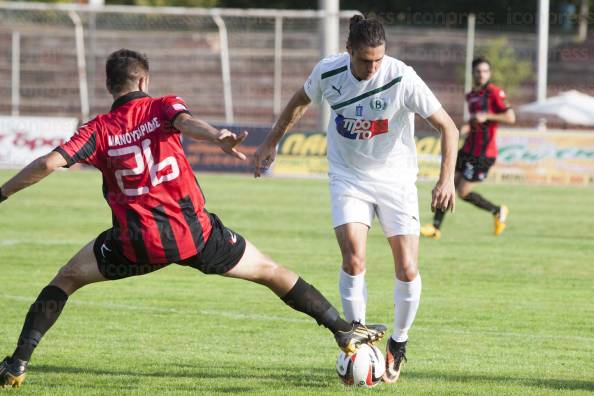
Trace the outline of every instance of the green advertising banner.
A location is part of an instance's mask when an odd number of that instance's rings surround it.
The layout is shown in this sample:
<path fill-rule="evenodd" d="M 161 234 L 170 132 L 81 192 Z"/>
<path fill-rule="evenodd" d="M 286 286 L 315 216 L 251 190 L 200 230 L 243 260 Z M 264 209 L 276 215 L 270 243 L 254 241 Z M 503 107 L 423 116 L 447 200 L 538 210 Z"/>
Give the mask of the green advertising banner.
<path fill-rule="evenodd" d="M 511 182 L 518 183 L 594 185 L 594 133 L 586 132 L 539 132 L 528 130 L 501 130 L 497 136 L 499 155 L 496 165 L 491 170 L 490 180 L 497 182 Z M 326 145 L 326 134 L 319 132 L 296 132 L 288 134 L 280 141 L 277 159 L 273 171 L 274 175 L 323 175 L 327 174 Z M 417 147 L 419 170 L 419 178 L 424 179 L 433 179 L 438 177 L 440 166 L 440 140 L 437 133 L 426 131 L 416 132 L 415 138 Z"/>

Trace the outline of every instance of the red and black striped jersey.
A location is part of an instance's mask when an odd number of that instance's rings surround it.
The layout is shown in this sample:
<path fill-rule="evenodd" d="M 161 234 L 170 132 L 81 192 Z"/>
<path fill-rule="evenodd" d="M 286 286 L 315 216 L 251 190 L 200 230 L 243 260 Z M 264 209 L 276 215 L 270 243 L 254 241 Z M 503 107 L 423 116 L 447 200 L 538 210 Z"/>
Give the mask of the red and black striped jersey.
<path fill-rule="evenodd" d="M 189 113 L 183 100 L 175 96 L 152 98 L 139 90 L 117 98 L 109 113 L 100 115 L 80 127 L 70 140 L 55 149 L 67 160 L 67 167 L 77 162 L 91 165 L 100 170 L 103 176 L 103 194 L 113 213 L 113 233 L 124 255 L 133 262 L 157 264 L 177 262 L 195 255 L 201 251 L 211 232 L 211 223 L 205 208 L 204 196 L 183 151 L 179 132 L 173 126 L 173 122 L 180 113 Z"/>
<path fill-rule="evenodd" d="M 470 120 L 470 132 L 465 141 L 462 151 L 476 157 L 497 158 L 496 134 L 498 123 L 493 121 L 488 121 L 483 123 L 479 123 L 474 120 Z M 469 113 L 473 114 L 478 112 L 501 113 L 510 108 L 507 102 L 507 97 L 504 91 L 492 83 L 488 83 L 478 90 L 473 90 L 466 95 Z"/>

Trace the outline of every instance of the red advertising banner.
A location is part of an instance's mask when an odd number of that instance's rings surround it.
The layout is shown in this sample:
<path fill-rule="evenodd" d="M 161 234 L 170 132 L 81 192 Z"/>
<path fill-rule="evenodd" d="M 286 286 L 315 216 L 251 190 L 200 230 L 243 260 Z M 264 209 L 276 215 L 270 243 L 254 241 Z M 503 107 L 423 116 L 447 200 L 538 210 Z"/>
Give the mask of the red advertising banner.
<path fill-rule="evenodd" d="M 52 150 L 57 146 L 72 136 L 76 129 L 78 122 L 77 118 L 47 117 L 22 117 L 0 116 L 0 166 L 5 167 L 22 167 L 38 157 L 46 154 Z"/>

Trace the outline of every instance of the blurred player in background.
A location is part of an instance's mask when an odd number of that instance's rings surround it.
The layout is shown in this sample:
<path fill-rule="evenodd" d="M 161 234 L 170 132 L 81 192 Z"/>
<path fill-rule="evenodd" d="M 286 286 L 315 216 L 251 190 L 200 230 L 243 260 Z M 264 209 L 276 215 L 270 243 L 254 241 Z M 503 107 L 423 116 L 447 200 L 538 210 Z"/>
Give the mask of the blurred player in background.
<path fill-rule="evenodd" d="M 368 326 L 344 321 L 335 309 L 318 290 L 291 271 L 275 263 L 239 234 L 224 226 L 218 217 L 205 209 L 204 197 L 182 148 L 180 136 L 208 141 L 218 146 L 227 154 L 245 160 L 246 156 L 235 148 L 247 137 L 247 132 L 237 135 L 226 130 L 218 130 L 201 120 L 192 117 L 182 99 L 175 96 L 152 98 L 148 96 L 149 66 L 145 56 L 133 51 L 122 49 L 110 55 L 106 63 L 107 88 L 115 100 L 109 113 L 100 115 L 79 128 L 72 138 L 50 153 L 35 160 L 0 188 L 0 201 L 41 180 L 58 168 L 83 163 L 94 166 L 102 172 L 104 196 L 112 211 L 113 227 L 102 233 L 79 251 L 41 292 L 27 313 L 15 352 L 0 363 L 0 385 L 19 386 L 24 380 L 28 362 L 41 339 L 59 317 L 70 295 L 87 284 L 147 274 L 173 263 L 195 268 L 206 274 L 215 274 L 247 280 L 265 285 L 291 307 L 310 316 L 333 333 L 339 346 L 346 352 L 354 352 L 359 344 L 378 341 L 387 329 L 383 325 Z"/>
<path fill-rule="evenodd" d="M 365 280 L 367 238 L 373 219 L 377 215 L 391 249 L 396 277 L 394 285 L 394 328 L 387 346 L 385 382 L 392 383 L 398 379 L 405 356 L 408 332 L 415 318 L 421 295 L 421 279 L 418 268 L 419 217 L 417 192 L 415 184 L 418 172 L 414 134 L 414 117 L 416 112 L 441 132 L 443 157 L 440 177 L 433 191 L 432 209 L 452 210 L 455 203 L 454 175 L 455 155 L 458 145 L 458 130 L 433 93 L 411 67 L 385 54 L 386 39 L 383 26 L 379 21 L 356 16 L 351 19 L 346 52 L 325 58 L 316 65 L 303 87 L 294 94 L 264 142 L 255 153 L 255 177 L 271 165 L 277 154 L 276 147 L 281 138 L 304 113 L 311 102 L 320 103 L 325 98 L 333 110 L 327 133 L 329 172 L 333 225 L 342 256 L 342 265 L 339 276 L 339 287 L 345 318 L 365 322 L 367 295 Z"/>
<path fill-rule="evenodd" d="M 505 205 L 498 206 L 492 203 L 479 194 L 472 191 L 475 185 L 483 181 L 487 176 L 489 170 L 496 160 L 497 155 L 496 138 L 498 123 L 515 124 L 515 113 L 508 103 L 506 95 L 503 90 L 490 82 L 491 74 L 491 65 L 487 59 L 480 57 L 472 61 L 473 90 L 466 95 L 470 117 L 469 121 L 461 129 L 461 134 L 467 136 L 464 144 L 457 157 L 455 180 L 456 191 L 461 199 L 493 214 L 495 235 L 499 235 L 504 231 L 509 210 Z M 435 212 L 433 224 L 429 224 L 421 227 L 421 234 L 426 237 L 437 239 L 442 238 L 440 229 L 446 212 L 437 208 Z"/>

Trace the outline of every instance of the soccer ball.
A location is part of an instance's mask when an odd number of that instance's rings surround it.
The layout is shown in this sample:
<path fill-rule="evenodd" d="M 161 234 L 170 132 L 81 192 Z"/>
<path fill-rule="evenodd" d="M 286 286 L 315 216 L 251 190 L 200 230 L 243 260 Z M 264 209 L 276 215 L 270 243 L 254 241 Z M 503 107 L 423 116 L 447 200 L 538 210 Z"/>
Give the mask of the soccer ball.
<path fill-rule="evenodd" d="M 336 369 L 339 377 L 345 385 L 371 388 L 375 386 L 380 382 L 385 370 L 385 361 L 381 352 L 376 346 L 364 344 L 358 349 L 356 353 L 349 356 L 345 353 L 341 351 L 338 356 L 336 363 Z"/>

